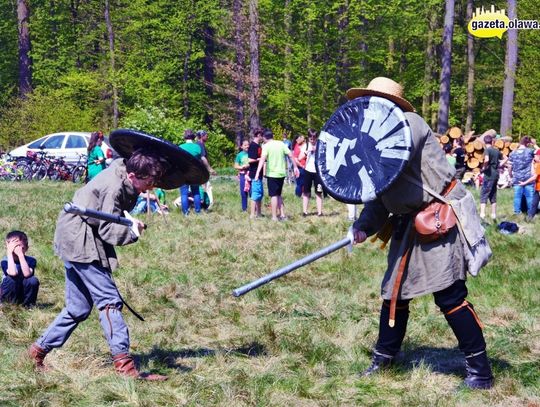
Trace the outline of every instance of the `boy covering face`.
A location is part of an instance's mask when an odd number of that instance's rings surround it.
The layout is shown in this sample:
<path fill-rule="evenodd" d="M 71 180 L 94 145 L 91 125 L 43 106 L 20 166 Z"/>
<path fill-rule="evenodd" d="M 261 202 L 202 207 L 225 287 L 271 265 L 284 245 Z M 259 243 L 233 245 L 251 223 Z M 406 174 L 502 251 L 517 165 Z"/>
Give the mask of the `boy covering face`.
<path fill-rule="evenodd" d="M 35 277 L 34 273 L 37 263 L 35 257 L 25 256 L 28 249 L 28 240 L 27 235 L 23 232 L 15 230 L 7 234 L 5 239 L 6 249 L 6 256 L 2 259 L 1 264 L 2 270 L 4 274 L 0 290 L 2 302 L 21 304 L 27 307 L 35 305 L 37 298 L 39 287 L 39 280 Z"/>

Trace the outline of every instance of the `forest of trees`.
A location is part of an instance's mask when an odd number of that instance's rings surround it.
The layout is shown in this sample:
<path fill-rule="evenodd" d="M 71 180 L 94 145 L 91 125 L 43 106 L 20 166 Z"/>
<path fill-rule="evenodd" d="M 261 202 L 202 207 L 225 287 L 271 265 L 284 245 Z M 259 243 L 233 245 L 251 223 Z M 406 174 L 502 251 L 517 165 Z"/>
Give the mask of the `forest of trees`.
<path fill-rule="evenodd" d="M 435 131 L 442 132 L 453 125 L 479 133 L 491 128 L 516 138 L 526 134 L 534 137 L 540 126 L 540 30 L 507 31 L 502 38 L 473 38 L 465 30 L 474 8 L 495 6 L 526 20 L 539 18 L 537 0 L 512 0 L 481 3 L 470 0 L 396 0 L 384 2 L 380 0 L 135 0 L 0 0 L 0 149 L 6 149 L 48 133 L 67 130 L 90 131 L 98 129 L 107 132 L 117 127 L 137 127 L 178 143 L 185 127 L 210 129 L 213 154 L 232 153 L 235 144 L 260 124 L 279 132 L 288 128 L 293 134 L 307 131 L 307 127 L 320 128 L 344 99 L 344 93 L 349 87 L 366 85 L 374 76 L 388 76 L 402 83 L 409 99 Z"/>

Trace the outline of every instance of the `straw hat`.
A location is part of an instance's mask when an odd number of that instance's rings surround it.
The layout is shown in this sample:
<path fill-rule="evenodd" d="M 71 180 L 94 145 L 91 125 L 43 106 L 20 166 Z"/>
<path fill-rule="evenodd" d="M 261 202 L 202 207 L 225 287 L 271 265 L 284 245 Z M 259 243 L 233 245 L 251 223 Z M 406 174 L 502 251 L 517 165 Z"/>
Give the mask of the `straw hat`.
<path fill-rule="evenodd" d="M 413 106 L 403 97 L 403 87 L 398 83 L 386 77 L 376 77 L 368 84 L 367 88 L 352 88 L 346 91 L 346 97 L 350 100 L 363 96 L 379 96 L 390 100 L 398 105 L 403 111 L 410 112 L 414 112 L 415 110 Z"/>

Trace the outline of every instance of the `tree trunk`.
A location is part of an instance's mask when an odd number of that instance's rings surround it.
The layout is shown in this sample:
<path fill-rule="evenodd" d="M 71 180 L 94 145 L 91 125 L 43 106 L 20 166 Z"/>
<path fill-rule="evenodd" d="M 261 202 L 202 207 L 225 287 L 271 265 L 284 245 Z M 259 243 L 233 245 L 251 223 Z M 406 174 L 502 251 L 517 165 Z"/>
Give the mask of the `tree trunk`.
<path fill-rule="evenodd" d="M 251 85 L 250 98 L 250 130 L 252 131 L 260 127 L 259 106 L 260 93 L 259 52 L 259 27 L 258 4 L 258 0 L 250 0 L 249 5 L 250 33 L 250 38 L 249 42 L 250 50 L 250 81 Z"/>
<path fill-rule="evenodd" d="M 336 66 L 336 83 L 338 91 L 337 103 L 340 105 L 346 101 L 345 92 L 349 74 L 349 68 L 350 64 L 348 58 L 347 43 L 348 38 L 345 32 L 347 30 L 349 23 L 349 0 L 345 0 L 343 4 L 339 7 L 337 12 L 338 28 L 338 35 L 337 37 L 339 42 L 338 49 L 338 58 Z"/>
<path fill-rule="evenodd" d="M 362 73 L 366 72 L 368 68 L 367 58 L 365 57 L 368 52 L 368 47 L 367 43 L 365 39 L 368 38 L 368 32 L 367 28 L 368 24 L 368 20 L 365 17 L 361 16 L 360 19 L 362 23 L 359 29 L 360 35 L 360 40 L 358 44 L 359 50 L 361 51 L 361 55 L 359 63 L 360 69 Z"/>
<path fill-rule="evenodd" d="M 453 27 L 454 19 L 454 10 L 455 4 L 454 0 L 446 0 L 446 4 L 443 35 L 442 58 L 442 66 L 440 80 L 440 92 L 438 118 L 437 132 L 441 134 L 445 133 L 448 128 L 449 109 L 450 101 L 450 90 L 451 72 L 452 50 Z"/>
<path fill-rule="evenodd" d="M 245 44 L 243 40 L 243 32 L 242 28 L 245 27 L 243 16 L 243 0 L 234 0 L 233 5 L 233 20 L 235 28 L 234 40 L 235 46 L 236 62 L 234 69 L 236 94 L 234 103 L 235 107 L 235 117 L 236 121 L 234 125 L 236 136 L 236 144 L 239 148 L 245 135 L 244 128 L 244 124 L 245 116 L 244 111 L 245 107 L 244 102 L 245 84 L 244 79 L 246 56 Z"/>
<path fill-rule="evenodd" d="M 323 17 L 323 27 L 322 32 L 324 40 L 324 48 L 322 57 L 323 65 L 323 73 L 322 96 L 322 110 L 325 114 L 328 110 L 328 95 L 330 84 L 330 78 L 328 72 L 330 66 L 330 47 L 331 49 L 329 34 L 329 25 L 331 24 L 329 14 L 330 13 L 326 13 Z"/>
<path fill-rule="evenodd" d="M 385 66 L 387 72 L 392 72 L 394 66 L 395 46 L 394 38 L 390 35 L 389 37 L 388 35 L 388 47 L 386 59 Z"/>
<path fill-rule="evenodd" d="M 50 0 L 49 5 L 49 14 L 51 18 L 51 29 L 53 41 L 51 47 L 51 58 L 55 58 L 58 56 L 59 48 L 58 28 L 58 24 L 56 16 L 57 5 L 54 0 Z"/>
<path fill-rule="evenodd" d="M 29 32 L 29 17 L 30 11 L 26 0 L 17 0 L 18 35 L 18 63 L 19 85 L 19 96 L 25 99 L 27 95 L 32 92 L 32 62 L 29 54 L 31 49 L 31 44 Z"/>
<path fill-rule="evenodd" d="M 308 53 L 309 57 L 307 63 L 307 74 L 309 87 L 307 100 L 306 111 L 306 123 L 308 128 L 312 128 L 313 116 L 313 91 L 316 86 L 313 86 L 314 78 L 313 80 L 314 73 L 313 64 L 313 60 L 312 56 L 314 52 L 313 49 L 313 23 L 310 21 L 308 25 L 306 34 L 307 38 L 307 44 L 309 51 Z"/>
<path fill-rule="evenodd" d="M 500 135 L 504 136 L 512 136 L 512 121 L 514 94 L 514 89 L 518 50 L 518 33 L 516 29 L 509 29 L 507 32 L 508 35 L 507 40 L 505 64 L 505 75 L 501 113 Z M 508 10 L 507 16 L 511 20 L 516 19 L 516 0 L 508 0 L 507 6 Z"/>
<path fill-rule="evenodd" d="M 110 68 L 110 76 L 112 80 L 111 84 L 112 86 L 112 99 L 113 121 L 113 129 L 118 127 L 119 114 L 118 107 L 118 93 L 116 81 L 115 58 L 115 45 L 114 32 L 110 16 L 110 5 L 109 0 L 105 0 L 105 6 L 104 15 L 107 29 L 109 46 Z"/>
<path fill-rule="evenodd" d="M 215 43 L 215 31 L 208 21 L 206 22 L 203 29 L 204 43 L 205 43 L 204 52 L 203 70 L 205 90 L 208 102 L 206 107 L 204 121 L 206 125 L 211 126 L 213 122 L 212 110 L 210 105 L 213 98 L 213 93 L 215 77 L 214 61 Z"/>
<path fill-rule="evenodd" d="M 192 51 L 192 47 L 193 33 L 190 33 L 188 47 L 184 56 L 183 73 L 182 85 L 183 89 L 183 102 L 184 110 L 183 114 L 186 119 L 190 117 L 189 106 L 189 94 L 188 90 L 189 68 L 189 63 L 191 56 Z"/>
<path fill-rule="evenodd" d="M 433 108 L 431 108 L 431 123 L 430 127 L 435 130 L 437 126 L 437 110 Z M 430 105 L 434 107 L 438 100 L 438 96 L 436 91 L 433 91 L 431 94 Z"/>
<path fill-rule="evenodd" d="M 292 54 L 291 41 L 293 40 L 291 27 L 292 15 L 290 5 L 290 0 L 285 0 L 284 9 L 284 27 L 286 35 L 284 54 L 285 63 L 283 88 L 285 96 L 285 103 L 283 107 L 284 122 L 288 122 L 291 114 L 291 101 L 290 99 L 291 95 L 292 73 Z"/>
<path fill-rule="evenodd" d="M 432 106 L 431 101 L 432 85 L 432 81 L 436 64 L 435 57 L 436 59 L 436 53 L 434 41 L 434 34 L 437 24 L 437 14 L 434 10 L 430 10 L 428 20 L 429 18 L 428 28 L 426 50 L 426 56 L 424 74 L 424 88 L 422 100 L 422 117 L 426 120 L 430 120 Z"/>
<path fill-rule="evenodd" d="M 78 38 L 78 33 L 79 15 L 78 11 L 80 0 L 71 0 L 69 8 L 70 12 L 71 20 L 71 26 L 72 34 L 74 38 Z M 78 69 L 82 67 L 81 58 L 81 53 L 77 52 L 76 55 L 76 60 L 75 65 Z"/>
<path fill-rule="evenodd" d="M 474 98 L 474 82 L 475 66 L 474 43 L 474 38 L 469 32 L 467 35 L 467 89 L 466 116 L 465 133 L 471 132 L 473 120 Z M 473 0 L 467 0 L 466 19 L 467 22 L 471 20 L 473 15 Z"/>

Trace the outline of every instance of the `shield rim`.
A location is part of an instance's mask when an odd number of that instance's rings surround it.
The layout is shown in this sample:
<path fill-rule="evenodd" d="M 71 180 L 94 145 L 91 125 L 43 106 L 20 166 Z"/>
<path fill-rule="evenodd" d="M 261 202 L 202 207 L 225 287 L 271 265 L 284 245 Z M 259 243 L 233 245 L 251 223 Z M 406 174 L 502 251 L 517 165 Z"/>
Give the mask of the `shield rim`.
<path fill-rule="evenodd" d="M 171 166 L 161 179 L 156 183 L 156 187 L 168 190 L 177 188 L 185 184 L 201 185 L 207 182 L 209 178 L 209 172 L 203 164 L 193 156 L 176 145 L 170 142 L 139 130 L 122 128 L 114 130 L 110 133 L 109 138 L 111 145 L 120 156 L 128 160 L 134 151 L 139 148 L 146 148 L 157 151 Z"/>
<path fill-rule="evenodd" d="M 386 186 L 380 190 L 373 200 L 377 199 L 387 191 L 390 187 L 399 177 L 408 164 L 410 159 L 412 147 L 412 134 L 411 127 L 405 115 L 406 112 L 397 104 L 389 100 L 379 96 L 360 96 L 345 103 L 336 109 L 325 123 L 321 129 L 323 132 L 327 126 L 341 110 L 351 105 L 370 100 L 373 98 L 391 107 L 394 107 L 394 110 L 401 114 L 402 118 L 400 121 L 404 121 L 410 134 L 410 143 L 409 156 L 403 162 L 400 169 Z M 363 201 L 360 199 L 355 199 L 344 197 L 327 187 L 323 180 L 319 163 L 319 154 L 316 154 L 315 161 L 316 172 L 323 185 L 324 190 L 333 198 L 340 202 L 348 204 L 363 204 L 371 201 Z M 319 143 L 322 143 L 318 138 L 317 143 L 317 151 L 319 148 Z"/>

